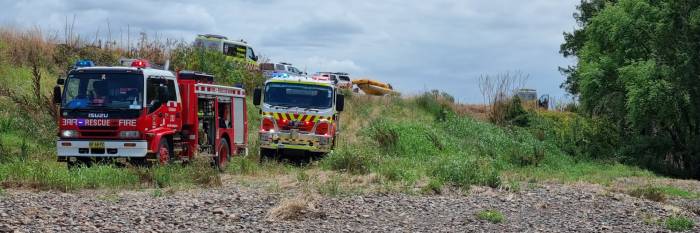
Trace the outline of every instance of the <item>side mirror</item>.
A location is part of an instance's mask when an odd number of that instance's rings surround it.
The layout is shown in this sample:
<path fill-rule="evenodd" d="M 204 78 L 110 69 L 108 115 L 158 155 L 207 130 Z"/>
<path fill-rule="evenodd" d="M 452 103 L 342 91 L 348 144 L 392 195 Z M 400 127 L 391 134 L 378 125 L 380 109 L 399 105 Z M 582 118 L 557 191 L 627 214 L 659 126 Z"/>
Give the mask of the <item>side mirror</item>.
<path fill-rule="evenodd" d="M 167 87 L 165 86 L 159 86 L 158 89 L 158 97 L 157 97 L 159 102 L 163 104 L 167 102 L 169 99 L 169 91 Z"/>
<path fill-rule="evenodd" d="M 53 102 L 54 104 L 58 104 L 61 103 L 62 97 L 61 91 L 61 87 L 57 85 L 54 87 L 53 94 Z"/>
<path fill-rule="evenodd" d="M 259 58 L 256 54 L 253 58 L 254 61 L 258 61 L 259 59 Z"/>
<path fill-rule="evenodd" d="M 56 84 L 59 85 L 64 85 L 65 83 L 65 79 L 59 77 L 57 80 Z"/>
<path fill-rule="evenodd" d="M 253 103 L 255 106 L 259 106 L 261 102 L 261 95 L 262 89 L 260 88 L 256 88 L 254 89 L 253 98 Z"/>
<path fill-rule="evenodd" d="M 338 94 L 336 97 L 336 109 L 338 112 L 342 112 L 344 109 L 344 95 Z"/>

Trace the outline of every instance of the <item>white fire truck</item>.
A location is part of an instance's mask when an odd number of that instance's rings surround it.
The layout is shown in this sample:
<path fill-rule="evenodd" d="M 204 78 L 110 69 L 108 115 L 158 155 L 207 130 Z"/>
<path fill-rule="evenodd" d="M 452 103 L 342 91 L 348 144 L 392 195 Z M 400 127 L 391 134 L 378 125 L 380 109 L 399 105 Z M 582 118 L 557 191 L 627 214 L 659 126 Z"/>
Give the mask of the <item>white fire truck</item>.
<path fill-rule="evenodd" d="M 262 117 L 259 131 L 260 151 L 261 158 L 277 156 L 279 152 L 327 153 L 334 148 L 339 131 L 339 114 L 344 108 L 344 96 L 339 94 L 337 89 L 328 79 L 310 78 L 299 76 L 282 75 L 269 79 L 262 88 L 256 89 L 254 93 L 254 105 L 260 106 Z"/>

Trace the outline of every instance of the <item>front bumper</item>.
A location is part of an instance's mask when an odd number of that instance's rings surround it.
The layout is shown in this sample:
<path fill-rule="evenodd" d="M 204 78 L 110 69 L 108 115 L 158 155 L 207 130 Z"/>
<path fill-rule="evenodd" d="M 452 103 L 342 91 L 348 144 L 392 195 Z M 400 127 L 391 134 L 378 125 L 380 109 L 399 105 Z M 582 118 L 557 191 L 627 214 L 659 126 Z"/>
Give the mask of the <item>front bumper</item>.
<path fill-rule="evenodd" d="M 148 152 L 148 143 L 144 140 L 135 140 L 113 141 L 103 141 L 95 140 L 91 141 L 81 140 L 57 140 L 57 154 L 59 158 L 64 157 L 132 157 L 136 158 L 145 157 Z M 104 148 L 90 148 L 90 142 L 99 142 L 104 143 Z"/>
<path fill-rule="evenodd" d="M 293 132 L 260 132 L 259 135 L 260 147 L 268 149 L 288 149 L 303 150 L 313 152 L 322 152 L 324 153 L 332 151 L 333 137 L 329 136 L 310 134 L 300 133 L 291 131 Z"/>

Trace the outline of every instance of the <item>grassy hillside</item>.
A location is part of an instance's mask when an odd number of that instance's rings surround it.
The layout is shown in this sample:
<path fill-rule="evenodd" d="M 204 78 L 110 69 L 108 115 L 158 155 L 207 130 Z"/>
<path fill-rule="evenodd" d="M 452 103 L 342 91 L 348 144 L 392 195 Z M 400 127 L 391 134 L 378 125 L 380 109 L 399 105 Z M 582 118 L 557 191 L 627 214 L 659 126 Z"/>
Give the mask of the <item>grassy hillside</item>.
<path fill-rule="evenodd" d="M 446 184 L 467 189 L 472 184 L 498 187 L 521 181 L 555 180 L 565 182 L 586 181 L 606 184 L 616 178 L 630 176 L 653 176 L 649 172 L 615 163 L 588 158 L 576 157 L 566 153 L 558 143 L 561 136 L 556 133 L 557 129 L 537 130 L 542 128 L 559 126 L 533 110 L 531 119 L 537 118 L 538 122 L 526 127 L 501 127 L 463 115 L 456 114 L 438 98 L 427 94 L 414 98 L 379 97 L 359 96 L 349 99 L 347 111 L 342 114 L 343 130 L 339 148 L 321 162 L 322 167 L 334 170 L 358 174 L 374 173 L 389 181 L 399 182 L 408 185 L 427 183 L 430 188 L 438 188 Z M 568 113 L 545 113 L 551 115 Z"/>
<path fill-rule="evenodd" d="M 468 188 L 472 185 L 515 188 L 523 181 L 532 182 L 550 180 L 566 182 L 581 181 L 608 183 L 619 177 L 636 176 L 652 176 L 650 172 L 612 162 L 614 155 L 600 156 L 614 141 L 591 141 L 589 135 L 605 135 L 605 123 L 579 117 L 571 113 L 555 113 L 532 110 L 518 112 L 519 125 L 494 125 L 485 120 L 482 108 L 477 118 L 467 114 L 475 106 L 459 106 L 445 101 L 444 96 L 426 94 L 418 97 L 376 97 L 357 95 L 347 97 L 346 111 L 341 114 L 341 135 L 335 151 L 311 165 L 301 166 L 275 162 L 258 164 L 257 152 L 258 110 L 249 103 L 251 153 L 248 158 L 235 158 L 227 172 L 242 182 L 262 177 L 292 179 L 322 193 L 338 193 L 343 182 L 355 182 L 366 179 L 370 185 L 386 186 L 394 190 L 411 190 L 438 191 L 445 187 Z M 143 51 L 126 53 L 120 49 L 60 44 L 42 39 L 41 33 L 0 30 L 0 184 L 4 187 L 31 187 L 64 190 L 88 188 L 148 188 L 205 186 L 220 185 L 222 176 L 209 167 L 205 160 L 189 166 L 176 165 L 153 168 L 119 167 L 108 164 L 68 171 L 63 164 L 55 162 L 55 144 L 56 126 L 51 114 L 52 106 L 47 99 L 56 79 L 77 58 L 90 58 L 109 64 L 120 56 L 137 55 Z M 185 68 L 207 61 L 188 61 L 197 57 L 186 52 L 198 52 L 187 48 L 183 48 L 173 55 L 185 59 L 181 65 Z M 259 83 L 259 77 L 234 76 L 225 78 L 226 83 L 242 79 L 247 83 Z M 144 48 L 143 54 L 162 59 L 168 52 Z M 216 59 L 221 58 L 212 54 L 201 59 Z M 215 72 L 227 70 L 209 67 Z M 41 53 L 32 48 L 44 48 Z"/>

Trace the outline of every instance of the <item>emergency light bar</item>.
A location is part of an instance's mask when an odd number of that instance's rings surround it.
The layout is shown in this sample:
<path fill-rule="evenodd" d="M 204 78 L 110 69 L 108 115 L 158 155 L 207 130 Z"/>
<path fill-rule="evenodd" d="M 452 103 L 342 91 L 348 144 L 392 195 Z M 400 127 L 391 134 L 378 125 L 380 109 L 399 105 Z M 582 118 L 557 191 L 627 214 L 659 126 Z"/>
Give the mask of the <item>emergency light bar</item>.
<path fill-rule="evenodd" d="M 330 81 L 330 78 L 326 76 L 322 76 L 314 75 L 316 76 L 312 76 L 313 81 L 314 80 L 321 81 Z"/>
<path fill-rule="evenodd" d="M 136 59 L 138 60 L 134 60 L 131 64 L 131 67 L 141 68 L 145 68 L 150 67 L 149 61 L 141 59 Z"/>
<path fill-rule="evenodd" d="M 76 68 L 86 67 L 90 67 L 95 66 L 94 62 L 90 60 L 84 59 L 82 60 L 78 60 L 74 66 Z"/>
<path fill-rule="evenodd" d="M 277 72 L 275 72 L 271 74 L 271 77 L 274 78 L 288 78 L 290 77 L 289 74 L 285 73 Z"/>

